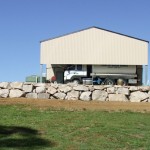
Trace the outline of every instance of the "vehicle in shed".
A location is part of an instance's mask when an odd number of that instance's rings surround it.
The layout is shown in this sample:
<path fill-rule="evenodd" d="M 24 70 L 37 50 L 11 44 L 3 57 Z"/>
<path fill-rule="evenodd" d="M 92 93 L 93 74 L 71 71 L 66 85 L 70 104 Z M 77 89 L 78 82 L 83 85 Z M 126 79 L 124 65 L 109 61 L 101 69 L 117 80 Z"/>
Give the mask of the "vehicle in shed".
<path fill-rule="evenodd" d="M 124 65 L 68 65 L 66 70 L 64 72 L 64 83 L 72 82 L 88 84 L 99 84 L 112 85 L 116 84 L 121 85 L 128 85 L 126 84 L 136 85 L 141 82 L 140 81 L 141 76 L 139 79 L 137 75 L 137 66 L 133 65 L 132 66 Z"/>

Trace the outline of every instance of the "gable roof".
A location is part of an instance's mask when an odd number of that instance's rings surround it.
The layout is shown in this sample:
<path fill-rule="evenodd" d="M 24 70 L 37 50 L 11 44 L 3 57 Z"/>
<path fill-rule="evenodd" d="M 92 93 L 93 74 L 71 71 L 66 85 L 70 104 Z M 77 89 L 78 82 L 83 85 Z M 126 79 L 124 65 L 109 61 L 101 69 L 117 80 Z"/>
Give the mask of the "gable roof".
<path fill-rule="evenodd" d="M 61 37 L 73 34 L 79 32 L 93 28 L 99 29 L 105 31 L 113 33 L 124 36 L 138 40 L 146 42 L 150 43 L 149 42 L 149 41 L 139 38 L 124 34 L 117 32 L 102 28 L 94 26 L 90 27 L 76 31 L 65 34 L 51 38 L 50 38 L 40 41 L 40 43 L 43 42 L 51 40 L 58 38 L 62 38 Z"/>

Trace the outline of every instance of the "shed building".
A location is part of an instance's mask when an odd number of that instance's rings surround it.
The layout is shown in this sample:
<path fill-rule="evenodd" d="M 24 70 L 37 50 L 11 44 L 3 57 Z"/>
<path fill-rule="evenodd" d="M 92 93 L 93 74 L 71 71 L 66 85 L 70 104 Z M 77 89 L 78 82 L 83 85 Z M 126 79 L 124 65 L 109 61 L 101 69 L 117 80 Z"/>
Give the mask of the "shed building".
<path fill-rule="evenodd" d="M 47 76 L 47 80 L 50 80 L 52 76 L 56 75 L 58 82 L 63 82 L 63 73 L 65 66 L 71 64 L 94 65 L 131 65 L 129 66 L 136 65 L 137 67 L 137 72 L 138 76 L 142 79 L 142 70 L 145 65 L 145 78 L 147 78 L 148 54 L 148 41 L 137 38 L 119 33 L 104 29 L 96 27 L 91 27 L 86 29 L 75 32 L 54 38 L 41 41 L 40 50 L 40 64 L 46 64 Z"/>

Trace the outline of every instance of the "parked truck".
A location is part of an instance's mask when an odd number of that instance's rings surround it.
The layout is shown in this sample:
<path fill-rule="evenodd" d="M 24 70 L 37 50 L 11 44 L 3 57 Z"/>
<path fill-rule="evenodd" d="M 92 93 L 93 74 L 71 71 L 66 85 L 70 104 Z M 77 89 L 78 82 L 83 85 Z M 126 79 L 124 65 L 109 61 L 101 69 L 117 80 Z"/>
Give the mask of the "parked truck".
<path fill-rule="evenodd" d="M 73 82 L 79 83 L 96 84 L 115 85 L 113 84 L 126 85 L 131 84 L 136 85 L 138 81 L 137 74 L 137 66 L 135 65 L 68 65 L 65 70 L 64 73 L 64 83 Z"/>

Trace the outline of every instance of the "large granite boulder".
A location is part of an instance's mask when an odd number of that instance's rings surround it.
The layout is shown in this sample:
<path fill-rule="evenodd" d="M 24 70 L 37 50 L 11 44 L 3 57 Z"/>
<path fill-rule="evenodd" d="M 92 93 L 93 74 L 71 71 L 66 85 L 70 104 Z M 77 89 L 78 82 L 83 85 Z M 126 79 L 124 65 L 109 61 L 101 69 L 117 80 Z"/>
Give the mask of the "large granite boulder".
<path fill-rule="evenodd" d="M 112 94 L 116 93 L 115 92 L 115 88 L 114 87 L 111 87 L 107 88 L 107 93 Z"/>
<path fill-rule="evenodd" d="M 78 85 L 72 88 L 75 90 L 78 91 L 88 91 L 90 89 L 86 86 L 82 85 Z"/>
<path fill-rule="evenodd" d="M 128 97 L 127 99 L 126 95 L 122 94 L 109 94 L 109 101 L 124 101 L 124 102 L 128 101 Z"/>
<path fill-rule="evenodd" d="M 57 91 L 54 87 L 50 86 L 51 87 L 48 87 L 47 93 L 51 94 L 52 95 L 56 93 Z"/>
<path fill-rule="evenodd" d="M 92 100 L 105 101 L 108 95 L 109 94 L 105 91 L 99 90 L 95 90 L 94 92 L 93 90 L 92 96 Z"/>
<path fill-rule="evenodd" d="M 112 87 L 112 85 L 94 85 L 94 89 L 97 90 L 102 90 Z"/>
<path fill-rule="evenodd" d="M 26 96 L 26 98 L 30 98 L 37 99 L 37 93 L 27 93 Z"/>
<path fill-rule="evenodd" d="M 79 91 L 70 91 L 72 92 L 68 92 L 66 98 L 64 99 L 71 100 L 78 100 L 79 98 Z"/>
<path fill-rule="evenodd" d="M 129 95 L 129 89 L 128 88 L 120 87 L 119 89 L 118 87 L 117 94 L 119 94 Z"/>
<path fill-rule="evenodd" d="M 66 95 L 65 93 L 59 92 L 57 94 L 56 92 L 53 96 L 58 99 L 65 99 Z"/>
<path fill-rule="evenodd" d="M 145 92 L 150 91 L 150 86 L 139 86 L 138 89 L 139 90 L 143 92 Z"/>
<path fill-rule="evenodd" d="M 74 82 L 68 82 L 67 85 L 71 87 L 74 87 L 80 85 L 78 83 Z"/>
<path fill-rule="evenodd" d="M 91 99 L 91 93 L 93 92 L 88 91 L 86 92 L 82 92 L 80 96 L 80 100 L 86 101 L 90 101 Z"/>
<path fill-rule="evenodd" d="M 33 86 L 36 87 L 46 87 L 46 83 L 34 83 Z"/>
<path fill-rule="evenodd" d="M 33 89 L 33 85 L 31 84 L 24 84 L 23 87 L 23 91 L 26 93 L 31 93 Z"/>
<path fill-rule="evenodd" d="M 22 90 L 23 86 L 23 83 L 21 82 L 11 82 L 10 85 L 11 89 L 18 89 Z"/>
<path fill-rule="evenodd" d="M 104 85 L 94 85 L 94 89 L 97 90 L 102 90 L 106 88 Z"/>
<path fill-rule="evenodd" d="M 133 91 L 131 92 L 136 91 L 138 90 L 138 87 L 136 86 L 130 86 L 129 91 Z"/>
<path fill-rule="evenodd" d="M 50 98 L 50 94 L 46 93 L 39 93 L 37 96 L 38 99 L 49 99 Z"/>
<path fill-rule="evenodd" d="M 56 83 L 51 83 L 51 87 L 55 88 L 56 89 L 57 89 L 59 85 Z"/>
<path fill-rule="evenodd" d="M 41 87 L 36 87 L 36 93 L 45 93 L 46 91 L 46 90 L 45 86 L 39 86 Z"/>
<path fill-rule="evenodd" d="M 9 85 L 9 82 L 0 82 L 0 88 L 7 89 Z"/>
<path fill-rule="evenodd" d="M 89 91 L 93 92 L 95 90 L 93 85 L 89 85 L 89 87 L 88 85 Z"/>
<path fill-rule="evenodd" d="M 9 94 L 9 90 L 7 89 L 0 89 L 0 99 L 2 97 L 3 98 L 7 98 Z"/>
<path fill-rule="evenodd" d="M 140 102 L 144 100 L 149 98 L 149 94 L 145 92 L 137 91 L 136 92 L 132 92 L 130 95 L 130 101 L 133 102 Z"/>
<path fill-rule="evenodd" d="M 148 93 L 150 99 L 150 90 Z"/>
<path fill-rule="evenodd" d="M 47 89 L 52 85 L 50 83 L 46 83 L 45 86 L 46 90 Z"/>
<path fill-rule="evenodd" d="M 59 86 L 60 93 L 61 92 L 62 92 L 66 93 L 71 91 L 72 89 L 72 87 L 66 85 L 63 85 Z"/>
<path fill-rule="evenodd" d="M 24 91 L 22 91 L 18 89 L 12 89 L 11 91 L 10 89 L 9 97 L 12 98 L 19 98 L 23 96 L 24 96 Z"/>

